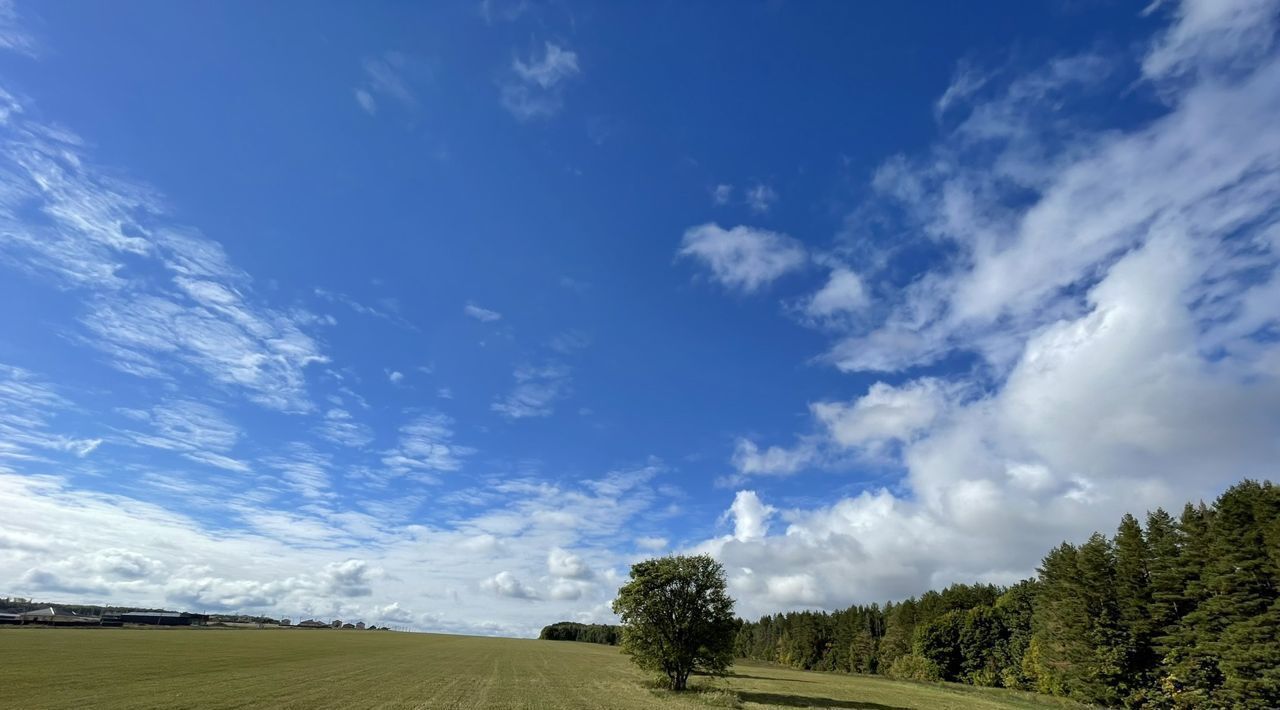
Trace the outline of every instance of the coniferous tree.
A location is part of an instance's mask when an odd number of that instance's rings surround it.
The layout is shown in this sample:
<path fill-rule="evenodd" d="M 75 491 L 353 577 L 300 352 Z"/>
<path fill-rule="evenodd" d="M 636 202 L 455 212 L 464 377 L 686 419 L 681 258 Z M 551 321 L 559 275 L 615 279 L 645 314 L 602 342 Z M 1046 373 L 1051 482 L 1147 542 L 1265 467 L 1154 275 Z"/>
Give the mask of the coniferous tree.
<path fill-rule="evenodd" d="M 1119 687 L 1126 699 L 1126 705 L 1141 706 L 1151 687 L 1157 658 L 1152 645 L 1152 594 L 1150 574 L 1150 553 L 1147 540 L 1136 518 L 1127 513 L 1123 518 L 1115 538 L 1115 591 L 1119 625 L 1125 636 Z"/>
<path fill-rule="evenodd" d="M 1210 523 L 1213 512 L 1201 502 L 1198 506 L 1187 503 L 1179 520 L 1181 546 L 1177 564 L 1177 576 L 1183 580 L 1183 599 L 1185 610 L 1176 624 L 1157 639 L 1157 646 L 1164 653 L 1163 672 L 1159 690 L 1171 706 L 1177 708 L 1197 708 L 1207 706 L 1223 679 L 1216 657 L 1211 648 L 1212 637 L 1210 612 L 1201 607 L 1210 597 L 1208 568 L 1212 559 Z"/>
<path fill-rule="evenodd" d="M 1207 648 L 1218 658 L 1222 677 L 1222 688 L 1209 694 L 1226 706 L 1246 708 L 1274 708 L 1280 705 L 1280 688 L 1276 684 L 1275 665 L 1265 666 L 1266 661 L 1277 656 L 1275 645 L 1280 642 L 1274 633 L 1278 626 L 1274 608 L 1277 598 L 1277 571 L 1271 551 L 1267 549 L 1267 528 L 1277 517 L 1276 489 L 1269 484 L 1246 481 L 1231 488 L 1218 499 L 1210 526 L 1212 561 L 1206 572 L 1205 585 L 1210 595 L 1202 605 L 1197 619 L 1203 626 Z"/>

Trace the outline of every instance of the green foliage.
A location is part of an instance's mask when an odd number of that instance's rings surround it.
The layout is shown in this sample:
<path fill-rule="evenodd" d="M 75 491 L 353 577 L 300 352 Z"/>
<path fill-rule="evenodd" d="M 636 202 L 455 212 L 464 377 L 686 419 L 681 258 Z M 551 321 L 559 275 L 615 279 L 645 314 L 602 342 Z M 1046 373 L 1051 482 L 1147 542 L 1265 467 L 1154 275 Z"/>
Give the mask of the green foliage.
<path fill-rule="evenodd" d="M 891 678 L 899 680 L 932 681 L 940 680 L 941 676 L 939 669 L 931 660 L 915 654 L 908 654 L 896 658 L 888 668 L 887 675 Z"/>
<path fill-rule="evenodd" d="M 803 612 L 774 615 L 740 626 L 735 649 L 740 656 L 783 663 L 797 668 L 894 675 L 927 667 L 932 677 L 975 685 L 999 685 L 1077 699 L 1091 704 L 1140 708 L 1280 708 L 1280 487 L 1246 480 L 1225 492 L 1212 506 L 1188 504 L 1178 520 L 1161 509 L 1147 514 L 1145 530 L 1136 517 L 1125 515 L 1112 539 L 1097 533 L 1079 546 L 1063 543 L 1045 555 L 1037 578 L 1003 589 L 987 585 L 956 585 L 886 606 L 854 606 L 834 614 Z"/>
<path fill-rule="evenodd" d="M 564 621 L 545 626 L 540 632 L 539 639 L 546 640 L 574 641 L 612 645 L 617 645 L 621 638 L 621 628 L 615 625 L 595 624 L 584 624 L 576 622 Z"/>
<path fill-rule="evenodd" d="M 620 589 L 613 605 L 623 624 L 622 648 L 641 668 L 659 672 L 666 676 L 673 690 L 685 690 L 689 675 L 696 670 L 709 673 L 723 673 L 732 662 L 739 624 L 733 616 L 733 601 L 727 594 L 723 566 L 708 555 L 672 556 L 643 561 L 632 566 L 629 582 Z"/>

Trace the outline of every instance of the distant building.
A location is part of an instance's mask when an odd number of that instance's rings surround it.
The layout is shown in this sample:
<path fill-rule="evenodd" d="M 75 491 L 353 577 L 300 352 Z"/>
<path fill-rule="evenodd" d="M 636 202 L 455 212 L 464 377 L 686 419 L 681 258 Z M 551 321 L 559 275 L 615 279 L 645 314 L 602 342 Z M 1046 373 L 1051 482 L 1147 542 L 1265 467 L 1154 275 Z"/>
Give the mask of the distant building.
<path fill-rule="evenodd" d="M 364 622 L 360 621 L 355 624 L 355 628 L 359 630 L 363 630 L 367 627 L 366 626 Z"/>
<path fill-rule="evenodd" d="M 282 626 L 290 626 L 292 621 L 288 618 L 282 618 L 279 625 Z"/>
<path fill-rule="evenodd" d="M 21 613 L 0 613 L 0 624 L 21 624 L 23 620 Z"/>
<path fill-rule="evenodd" d="M 328 624 L 313 619 L 309 619 L 300 622 L 296 625 L 301 628 L 329 628 Z"/>
<path fill-rule="evenodd" d="M 208 619 L 207 615 L 182 612 L 168 612 L 134 611 L 119 615 L 121 623 L 158 626 L 204 626 Z"/>
<path fill-rule="evenodd" d="M 341 628 L 342 624 L 341 620 L 335 619 L 334 619 L 331 624 L 332 628 Z"/>
<path fill-rule="evenodd" d="M 95 624 L 99 622 L 99 617 L 80 615 L 68 610 L 60 609 L 53 607 L 47 607 L 40 609 L 28 611 L 21 614 L 22 623 L 34 623 L 59 625 L 74 624 Z"/>

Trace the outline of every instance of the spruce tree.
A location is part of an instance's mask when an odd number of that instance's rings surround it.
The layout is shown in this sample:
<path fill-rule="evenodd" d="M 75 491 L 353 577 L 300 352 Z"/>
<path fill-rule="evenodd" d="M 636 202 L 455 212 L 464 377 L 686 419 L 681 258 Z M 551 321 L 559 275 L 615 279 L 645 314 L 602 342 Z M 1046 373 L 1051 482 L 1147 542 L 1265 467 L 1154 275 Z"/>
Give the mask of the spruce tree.
<path fill-rule="evenodd" d="M 1268 528 L 1277 518 L 1274 486 L 1245 481 L 1231 488 L 1218 499 L 1210 528 L 1212 532 L 1211 548 L 1213 559 L 1207 571 L 1205 584 L 1211 594 L 1201 607 L 1202 613 L 1197 620 L 1206 627 L 1208 647 L 1220 660 L 1224 686 L 1214 695 L 1225 705 L 1244 708 L 1274 708 L 1280 705 L 1280 688 L 1276 688 L 1275 665 L 1266 663 L 1278 657 L 1276 632 L 1280 627 L 1274 606 L 1277 600 L 1277 570 L 1271 552 L 1267 547 Z"/>
<path fill-rule="evenodd" d="M 1133 706 L 1142 705 L 1151 685 L 1156 663 L 1156 655 L 1152 646 L 1152 592 L 1150 574 L 1150 554 L 1148 543 L 1138 522 L 1131 514 L 1125 514 L 1115 536 L 1115 591 L 1119 625 L 1125 636 L 1119 680 L 1120 688 L 1126 699 L 1126 705 Z"/>

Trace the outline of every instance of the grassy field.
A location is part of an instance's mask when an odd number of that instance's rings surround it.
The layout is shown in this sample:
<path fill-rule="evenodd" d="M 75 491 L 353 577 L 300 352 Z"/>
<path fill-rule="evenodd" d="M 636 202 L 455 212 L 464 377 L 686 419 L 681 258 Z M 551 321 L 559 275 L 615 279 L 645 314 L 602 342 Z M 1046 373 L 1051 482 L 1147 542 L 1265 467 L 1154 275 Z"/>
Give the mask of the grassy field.
<path fill-rule="evenodd" d="M 708 707 L 859 708 L 870 710 L 1012 709 L 1050 707 L 1081 707 L 1034 695 L 961 686 L 903 683 L 872 677 L 801 672 L 755 663 L 740 663 L 726 679 L 698 678 L 699 691 L 678 695 L 655 688 L 616 648 L 579 643 L 382 632 L 310 630 L 262 630 L 20 629 L 0 629 L 0 708 L 379 708 L 704 708 Z"/>

